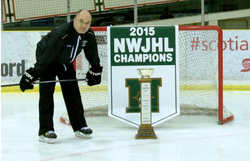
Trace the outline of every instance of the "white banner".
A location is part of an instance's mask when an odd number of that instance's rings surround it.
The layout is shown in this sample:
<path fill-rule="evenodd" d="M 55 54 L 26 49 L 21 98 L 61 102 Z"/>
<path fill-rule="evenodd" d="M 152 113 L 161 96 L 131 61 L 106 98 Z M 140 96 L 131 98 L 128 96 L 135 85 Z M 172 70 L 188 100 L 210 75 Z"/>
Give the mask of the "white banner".
<path fill-rule="evenodd" d="M 234 31 L 230 30 L 226 30 L 224 31 L 223 32 L 223 63 L 224 85 L 249 85 L 250 83 L 250 34 L 250 30 L 238 30 Z"/>
<path fill-rule="evenodd" d="M 33 67 L 35 62 L 35 56 L 36 46 L 37 44 L 40 40 L 42 36 L 47 34 L 49 32 L 37 32 L 33 31 L 35 32 L 2 32 L 1 35 L 1 84 L 6 84 L 15 83 L 19 82 L 21 77 L 24 73 L 24 71 L 30 67 Z"/>
<path fill-rule="evenodd" d="M 2 84 L 6 83 L 15 83 L 19 82 L 24 69 L 31 67 L 35 62 L 35 55 L 36 45 L 41 38 L 41 36 L 46 34 L 46 31 L 42 32 L 33 31 L 31 32 L 1 32 L 1 80 Z M 250 70 L 249 72 L 250 64 L 250 35 L 250 30 L 223 30 L 223 37 L 224 67 L 224 85 L 249 85 L 250 75 Z"/>
<path fill-rule="evenodd" d="M 179 62 L 178 39 L 178 26 L 159 26 L 155 27 L 149 26 L 139 26 L 135 27 L 110 27 L 108 31 L 109 55 L 109 91 L 110 102 L 109 105 L 109 116 L 125 122 L 133 126 L 138 126 L 152 121 L 152 126 L 155 126 L 180 114 L 179 99 Z M 144 78 L 143 75 L 138 74 L 140 70 L 149 71 L 149 70 L 154 71 Z M 150 86 L 150 92 L 145 89 L 145 85 Z M 151 109 L 151 113 L 149 110 L 148 105 Z M 152 118 L 149 118 L 151 114 L 152 111 Z M 140 115 L 142 116 L 140 121 Z"/>

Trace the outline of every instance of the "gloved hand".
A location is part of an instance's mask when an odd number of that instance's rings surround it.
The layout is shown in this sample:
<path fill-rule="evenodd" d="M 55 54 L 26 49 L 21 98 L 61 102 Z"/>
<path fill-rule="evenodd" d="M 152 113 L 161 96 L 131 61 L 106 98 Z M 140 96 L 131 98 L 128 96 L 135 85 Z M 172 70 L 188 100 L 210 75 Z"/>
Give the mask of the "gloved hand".
<path fill-rule="evenodd" d="M 35 81 L 38 80 L 38 77 L 36 72 L 34 68 L 30 67 L 32 68 L 30 68 L 27 70 L 26 71 L 22 77 L 19 84 L 20 84 L 20 88 L 22 91 L 23 92 L 27 89 L 32 89 L 35 87 L 31 84 Z"/>
<path fill-rule="evenodd" d="M 90 86 L 96 85 L 101 83 L 101 75 L 103 67 L 98 67 L 96 68 L 90 68 L 86 75 L 86 77 L 88 80 L 87 84 Z"/>

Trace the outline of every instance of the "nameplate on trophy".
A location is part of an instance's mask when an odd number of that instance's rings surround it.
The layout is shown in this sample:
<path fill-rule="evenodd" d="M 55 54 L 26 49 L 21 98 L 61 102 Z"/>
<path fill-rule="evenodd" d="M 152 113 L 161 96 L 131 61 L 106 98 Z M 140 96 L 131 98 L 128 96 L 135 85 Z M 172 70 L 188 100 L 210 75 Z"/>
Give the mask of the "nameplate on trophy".
<path fill-rule="evenodd" d="M 141 117 L 142 121 L 141 119 L 141 124 L 151 124 L 151 83 L 141 83 L 141 115 L 142 115 Z"/>

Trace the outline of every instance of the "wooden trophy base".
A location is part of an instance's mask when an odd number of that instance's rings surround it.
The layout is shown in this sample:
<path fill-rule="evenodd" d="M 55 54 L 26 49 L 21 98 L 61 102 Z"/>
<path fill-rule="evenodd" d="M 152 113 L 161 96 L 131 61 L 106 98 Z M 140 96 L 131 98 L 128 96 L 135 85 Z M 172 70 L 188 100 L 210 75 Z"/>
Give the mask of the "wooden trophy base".
<path fill-rule="evenodd" d="M 143 124 L 139 127 L 138 134 L 135 135 L 135 139 L 157 139 L 157 135 L 155 133 L 153 128 L 151 124 Z"/>

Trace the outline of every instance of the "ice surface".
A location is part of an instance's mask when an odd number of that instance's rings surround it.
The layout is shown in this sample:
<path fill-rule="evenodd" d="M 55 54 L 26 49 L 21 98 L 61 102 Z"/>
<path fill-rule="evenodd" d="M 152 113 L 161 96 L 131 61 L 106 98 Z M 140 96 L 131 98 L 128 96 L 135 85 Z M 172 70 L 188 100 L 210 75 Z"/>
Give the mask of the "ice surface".
<path fill-rule="evenodd" d="M 58 138 L 54 144 L 47 144 L 38 141 L 38 93 L 15 93 L 1 94 L 1 161 L 74 161 L 82 160 L 89 161 L 180 161 L 248 161 L 250 157 L 250 96 L 250 92 L 224 92 L 224 104 L 235 116 L 234 120 L 223 125 L 218 125 L 216 116 L 203 116 L 181 115 L 165 122 L 155 127 L 154 129 L 158 139 L 154 139 L 136 140 L 137 128 L 107 116 L 86 117 L 88 124 L 94 131 L 92 139 L 87 139 L 76 138 L 70 126 L 61 123 L 59 119 L 62 113 L 66 111 L 63 99 L 61 93 L 55 93 L 55 102 L 54 125 Z"/>

